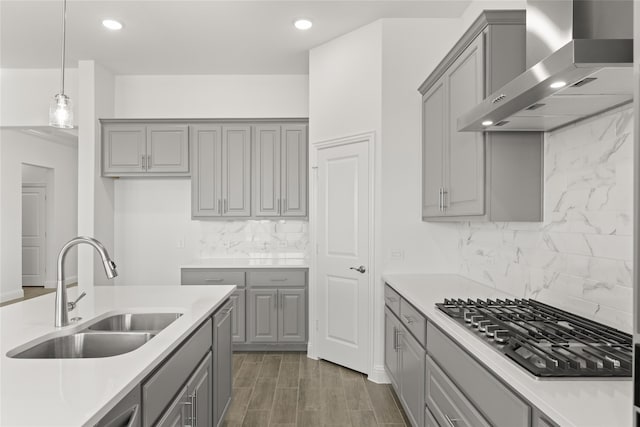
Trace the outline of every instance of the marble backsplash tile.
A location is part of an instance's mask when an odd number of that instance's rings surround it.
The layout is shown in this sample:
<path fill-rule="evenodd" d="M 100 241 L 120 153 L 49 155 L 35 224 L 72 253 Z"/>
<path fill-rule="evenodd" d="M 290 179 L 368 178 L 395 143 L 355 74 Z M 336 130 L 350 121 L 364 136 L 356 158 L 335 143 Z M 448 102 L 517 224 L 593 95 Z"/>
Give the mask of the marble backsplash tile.
<path fill-rule="evenodd" d="M 544 153 L 545 175 L 544 221 L 540 223 L 460 223 L 458 229 L 461 274 L 522 297 L 531 297 L 630 332 L 632 328 L 632 285 L 633 151 L 633 110 L 629 105 L 547 134 Z"/>
<path fill-rule="evenodd" d="M 198 221 L 197 258 L 242 257 L 250 258 L 261 257 L 283 257 L 296 258 L 307 257 L 309 244 L 308 222 L 296 220 L 250 220 L 246 221 Z"/>

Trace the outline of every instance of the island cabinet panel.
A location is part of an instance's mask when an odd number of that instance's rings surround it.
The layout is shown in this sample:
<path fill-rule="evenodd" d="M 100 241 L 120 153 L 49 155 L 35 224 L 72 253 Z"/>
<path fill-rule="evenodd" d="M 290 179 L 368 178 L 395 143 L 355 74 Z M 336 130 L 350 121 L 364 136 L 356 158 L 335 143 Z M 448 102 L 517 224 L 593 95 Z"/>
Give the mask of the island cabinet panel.
<path fill-rule="evenodd" d="M 232 315 L 234 308 L 233 302 L 229 300 L 214 316 L 213 356 L 214 354 L 213 367 L 213 376 L 214 380 L 213 395 L 213 412 L 212 410 L 213 421 L 212 425 L 216 426 L 222 423 L 225 414 L 230 404 L 232 395 Z"/>
<path fill-rule="evenodd" d="M 188 417 L 191 421 L 191 426 L 213 426 L 213 415 L 214 405 L 211 404 L 214 400 L 214 382 L 218 381 L 214 375 L 212 354 L 210 352 L 203 361 L 188 381 L 187 388 L 188 398 L 191 404 L 187 407 Z"/>
<path fill-rule="evenodd" d="M 168 407 L 166 411 L 155 426 L 158 427 L 183 427 L 190 424 L 190 414 L 186 407 L 192 404 L 189 400 L 187 387 L 183 387 Z"/>
<path fill-rule="evenodd" d="M 140 427 L 142 423 L 141 394 L 141 387 L 138 385 L 126 396 L 97 423 L 96 422 L 95 427 L 120 427 L 124 426 L 129 427 Z"/>
<path fill-rule="evenodd" d="M 164 412 L 178 391 L 187 381 L 194 369 L 198 364 L 211 349 L 213 332 L 212 321 L 208 320 L 149 378 L 142 384 L 143 404 L 143 425 L 152 426 Z"/>
<path fill-rule="evenodd" d="M 246 338 L 246 329 L 245 325 L 246 311 L 246 296 L 245 298 L 246 290 L 244 289 L 237 289 L 230 297 L 233 307 L 231 312 L 232 342 L 245 342 Z"/>

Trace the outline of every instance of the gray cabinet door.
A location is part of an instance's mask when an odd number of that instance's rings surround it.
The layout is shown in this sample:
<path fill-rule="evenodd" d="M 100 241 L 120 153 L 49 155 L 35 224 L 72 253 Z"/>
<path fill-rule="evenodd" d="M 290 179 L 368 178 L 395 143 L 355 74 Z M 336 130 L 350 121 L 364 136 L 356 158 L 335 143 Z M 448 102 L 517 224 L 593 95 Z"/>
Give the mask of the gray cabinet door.
<path fill-rule="evenodd" d="M 407 410 L 407 415 L 414 426 L 423 426 L 424 420 L 425 394 L 425 359 L 426 353 L 419 343 L 409 332 L 405 330 L 400 335 L 398 339 L 400 350 L 400 364 L 401 368 L 400 375 L 400 380 L 401 398 L 404 403 Z"/>
<path fill-rule="evenodd" d="M 254 216 L 279 216 L 281 213 L 281 184 L 280 180 L 281 160 L 281 131 L 280 126 L 274 125 L 261 125 L 255 127 L 254 142 L 253 177 L 253 201 L 255 208 Z"/>
<path fill-rule="evenodd" d="M 236 126 L 223 126 L 222 151 L 222 172 L 223 216 L 231 216 L 242 217 L 251 215 L 250 203 L 251 201 L 251 186 L 250 179 L 251 173 L 250 169 L 251 165 L 251 127 L 247 125 L 238 125 Z"/>
<path fill-rule="evenodd" d="M 281 164 L 281 194 L 282 202 L 281 215 L 289 217 L 305 217 L 307 213 L 307 127 L 306 125 L 288 125 L 282 127 Z"/>
<path fill-rule="evenodd" d="M 422 171 L 422 214 L 423 218 L 442 216 L 441 203 L 441 192 L 443 188 L 444 170 L 444 148 L 447 129 L 446 124 L 447 119 L 446 104 L 446 90 L 445 79 L 441 78 L 424 96 L 422 110 L 423 118 Z"/>
<path fill-rule="evenodd" d="M 233 342 L 245 342 L 246 338 L 245 331 L 245 318 L 246 314 L 245 303 L 245 289 L 237 289 L 230 297 L 233 308 L 231 312 L 231 325 L 232 329 L 231 333 Z"/>
<path fill-rule="evenodd" d="M 278 338 L 277 329 L 277 289 L 260 288 L 262 289 L 248 289 L 249 307 L 247 321 L 249 324 L 249 341 L 255 343 L 276 343 Z"/>
<path fill-rule="evenodd" d="M 306 294 L 305 289 L 278 289 L 279 304 L 278 321 L 278 342 L 297 342 L 302 343 L 306 342 L 306 317 Z"/>
<path fill-rule="evenodd" d="M 384 345 L 385 367 L 392 384 L 398 393 L 400 392 L 399 385 L 399 356 L 397 346 L 397 332 L 401 327 L 400 323 L 397 319 L 387 307 L 385 307 L 385 338 Z"/>
<path fill-rule="evenodd" d="M 187 387 L 184 387 L 177 396 L 167 408 L 164 414 L 155 426 L 158 427 L 182 427 L 187 425 L 191 425 L 191 412 L 189 407 L 191 403 L 188 394 Z"/>
<path fill-rule="evenodd" d="M 211 425 L 216 426 L 220 424 L 230 402 L 232 394 L 232 353 L 231 338 L 233 305 L 229 300 L 214 316 L 214 338 L 213 342 L 214 362 L 214 374 L 213 376 L 215 384 L 214 388 L 213 399 L 209 400 L 213 402 L 213 416 L 212 423 L 202 424 L 198 418 L 198 425 Z"/>
<path fill-rule="evenodd" d="M 103 174 L 107 176 L 116 176 L 121 173 L 140 173 L 146 171 L 146 127 L 143 125 L 113 125 L 104 125 L 103 130 L 102 154 L 103 158 Z"/>
<path fill-rule="evenodd" d="M 222 127 L 213 125 L 203 125 L 201 126 L 192 126 L 191 130 L 192 144 L 192 176 L 191 180 L 192 188 L 192 218 L 222 216 Z"/>
<path fill-rule="evenodd" d="M 189 134 L 187 125 L 155 124 L 147 126 L 147 147 L 146 151 L 147 157 L 147 171 L 161 173 L 189 173 Z"/>
<path fill-rule="evenodd" d="M 445 75 L 448 95 L 447 101 L 449 114 L 448 125 L 448 135 L 445 153 L 445 163 L 447 167 L 445 177 L 445 203 L 447 216 L 482 215 L 485 210 L 485 171 L 484 134 L 480 132 L 457 132 L 457 119 L 484 99 L 484 34 L 480 34 L 474 41 L 451 66 Z"/>
<path fill-rule="evenodd" d="M 191 426 L 212 426 L 213 402 L 214 397 L 213 388 L 214 377 L 211 352 L 199 366 L 188 382 L 187 386 L 189 403 L 187 413 L 191 420 Z"/>

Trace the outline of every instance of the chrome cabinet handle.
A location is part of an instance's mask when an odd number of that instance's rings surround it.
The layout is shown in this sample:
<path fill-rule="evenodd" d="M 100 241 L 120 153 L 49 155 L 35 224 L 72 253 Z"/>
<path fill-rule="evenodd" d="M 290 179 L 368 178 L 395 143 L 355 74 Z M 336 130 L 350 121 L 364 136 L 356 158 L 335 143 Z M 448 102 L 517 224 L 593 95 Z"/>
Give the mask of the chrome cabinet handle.
<path fill-rule="evenodd" d="M 224 202 L 224 212 L 222 213 L 226 213 L 228 212 L 227 205 L 227 200 L 225 197 Z"/>
<path fill-rule="evenodd" d="M 366 268 L 362 265 L 358 266 L 360 267 L 351 267 L 348 269 L 353 270 L 354 270 L 362 274 L 364 274 L 366 272 Z"/>
<path fill-rule="evenodd" d="M 277 213 L 280 214 L 281 214 L 281 200 L 279 197 L 277 200 Z"/>
<path fill-rule="evenodd" d="M 145 170 L 146 168 L 146 157 L 143 153 L 141 156 L 141 169 Z"/>
<path fill-rule="evenodd" d="M 191 417 L 192 427 L 197 427 L 197 391 L 193 391 L 195 392 L 191 395 L 191 400 L 192 404 L 191 407 L 192 415 Z"/>
<path fill-rule="evenodd" d="M 71 311 L 75 309 L 79 301 L 86 296 L 86 292 L 83 291 L 76 299 L 75 301 L 67 303 L 68 311 Z"/>
<path fill-rule="evenodd" d="M 284 282 L 288 280 L 287 278 L 271 278 L 270 281 L 273 282 Z"/>
<path fill-rule="evenodd" d="M 396 327 L 394 327 L 393 330 L 394 331 L 393 346 L 394 350 L 397 351 L 398 349 L 397 341 L 398 335 L 398 331 Z"/>
<path fill-rule="evenodd" d="M 443 189 L 443 211 L 445 211 L 448 209 L 449 205 L 448 191 L 445 189 Z"/>
<path fill-rule="evenodd" d="M 441 187 L 439 190 L 439 211 L 442 212 L 443 208 L 443 190 Z"/>
<path fill-rule="evenodd" d="M 403 315 L 404 318 L 408 325 L 409 324 L 413 324 L 415 321 L 413 317 L 405 315 Z"/>
<path fill-rule="evenodd" d="M 461 420 L 455 418 L 451 418 L 446 414 L 444 414 L 444 416 L 446 420 L 450 427 L 457 427 L 456 423 Z"/>
<path fill-rule="evenodd" d="M 395 350 L 397 351 L 401 350 L 400 339 L 404 334 L 405 333 L 401 330 L 399 328 L 396 332 L 396 346 Z"/>
<path fill-rule="evenodd" d="M 147 170 L 151 169 L 151 155 L 148 155 L 147 158 Z"/>
<path fill-rule="evenodd" d="M 287 210 L 287 199 L 285 199 L 287 198 L 283 199 L 283 205 L 284 205 L 282 213 L 284 214 Z"/>
<path fill-rule="evenodd" d="M 221 210 L 221 199 L 217 199 L 217 211 L 220 215 L 222 213 Z"/>
<path fill-rule="evenodd" d="M 214 279 L 205 279 L 206 282 L 222 282 L 225 280 L 221 278 L 216 278 Z"/>

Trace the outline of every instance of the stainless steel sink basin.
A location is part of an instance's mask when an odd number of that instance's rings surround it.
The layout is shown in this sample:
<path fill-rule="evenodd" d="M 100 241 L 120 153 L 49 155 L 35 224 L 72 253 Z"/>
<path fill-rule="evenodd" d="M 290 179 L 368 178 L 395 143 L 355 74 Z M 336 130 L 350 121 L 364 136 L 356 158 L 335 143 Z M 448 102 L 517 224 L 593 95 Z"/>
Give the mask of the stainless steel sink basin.
<path fill-rule="evenodd" d="M 165 328 L 181 316 L 181 313 L 125 313 L 108 317 L 100 321 L 89 326 L 87 329 L 97 331 L 149 331 L 158 332 Z"/>
<path fill-rule="evenodd" d="M 74 334 L 53 338 L 13 355 L 9 354 L 9 357 L 28 359 L 55 359 L 78 358 L 101 358 L 114 356 L 130 352 L 140 347 L 157 334 L 149 332 L 134 332 L 121 333 L 115 332 L 111 333 L 107 332 L 102 333 L 80 332 Z"/>

